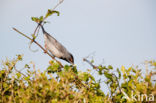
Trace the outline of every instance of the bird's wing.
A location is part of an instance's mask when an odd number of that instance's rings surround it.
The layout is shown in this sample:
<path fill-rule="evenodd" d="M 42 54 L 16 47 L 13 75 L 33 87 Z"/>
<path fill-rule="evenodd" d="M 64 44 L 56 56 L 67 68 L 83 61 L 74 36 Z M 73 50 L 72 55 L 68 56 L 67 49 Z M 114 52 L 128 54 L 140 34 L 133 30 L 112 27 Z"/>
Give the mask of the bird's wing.
<path fill-rule="evenodd" d="M 66 48 L 59 42 L 53 37 L 52 36 L 48 34 L 49 35 L 46 35 L 48 40 L 57 48 L 60 52 L 65 53 L 67 52 Z"/>

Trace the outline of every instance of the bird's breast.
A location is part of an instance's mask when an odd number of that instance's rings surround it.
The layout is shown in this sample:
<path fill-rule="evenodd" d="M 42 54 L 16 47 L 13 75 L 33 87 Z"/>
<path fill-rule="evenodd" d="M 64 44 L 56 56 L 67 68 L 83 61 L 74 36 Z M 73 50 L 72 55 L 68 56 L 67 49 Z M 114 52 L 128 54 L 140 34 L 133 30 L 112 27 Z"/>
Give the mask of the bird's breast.
<path fill-rule="evenodd" d="M 45 43 L 47 47 L 47 48 L 54 56 L 59 58 L 63 56 L 61 55 L 63 55 L 61 51 L 58 50 L 58 48 L 56 48 L 56 44 L 57 46 L 56 42 L 57 44 L 56 40 L 50 39 L 48 39 L 46 35 L 44 35 Z"/>

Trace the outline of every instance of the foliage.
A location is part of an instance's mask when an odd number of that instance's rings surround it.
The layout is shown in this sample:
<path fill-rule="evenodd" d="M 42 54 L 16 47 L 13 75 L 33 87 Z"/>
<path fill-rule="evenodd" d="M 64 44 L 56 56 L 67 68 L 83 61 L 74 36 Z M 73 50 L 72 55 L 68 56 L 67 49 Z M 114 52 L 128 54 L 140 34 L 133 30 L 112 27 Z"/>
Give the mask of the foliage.
<path fill-rule="evenodd" d="M 143 100 L 138 100 L 138 96 L 136 96 L 137 101 L 130 99 L 123 98 L 125 93 L 130 98 L 132 94 L 137 95 L 137 93 L 150 95 L 151 94 L 156 95 L 156 85 L 152 78 L 155 74 L 154 69 L 156 69 L 156 61 L 149 61 L 148 64 L 153 68 L 149 74 L 147 71 L 144 76 L 142 69 L 135 68 L 131 67 L 127 69 L 123 66 L 119 69 L 115 69 L 111 66 L 104 66 L 100 65 L 93 69 L 93 71 L 96 71 L 99 76 L 106 78 L 105 82 L 101 82 L 101 81 L 96 79 L 90 72 L 82 72 L 78 70 L 76 66 L 69 65 L 65 65 L 64 68 L 60 68 L 60 66 L 57 62 L 53 61 L 49 61 L 49 67 L 45 71 L 41 72 L 35 69 L 35 67 L 27 64 L 23 68 L 27 70 L 24 74 L 19 71 L 20 70 L 15 68 L 18 62 L 23 60 L 22 55 L 17 55 L 17 58 L 12 60 L 13 61 L 6 60 L 0 70 L 0 94 L 1 92 L 0 98 L 0 102 L 6 103 L 10 103 L 14 102 L 19 103 L 58 103 L 56 102 L 63 103 L 139 103 L 146 102 L 146 98 L 144 96 Z M 109 93 L 105 94 L 101 87 L 103 83 L 107 85 L 110 91 Z M 144 68 L 147 70 L 149 68 Z"/>

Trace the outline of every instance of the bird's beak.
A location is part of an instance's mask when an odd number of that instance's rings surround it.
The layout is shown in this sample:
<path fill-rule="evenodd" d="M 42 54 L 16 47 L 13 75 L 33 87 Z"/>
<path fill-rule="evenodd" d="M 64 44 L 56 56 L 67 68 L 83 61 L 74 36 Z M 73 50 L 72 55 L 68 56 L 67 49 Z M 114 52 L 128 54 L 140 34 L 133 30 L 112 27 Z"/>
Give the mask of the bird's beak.
<path fill-rule="evenodd" d="M 70 58 L 71 65 L 72 63 L 74 66 L 74 62 L 72 58 Z"/>

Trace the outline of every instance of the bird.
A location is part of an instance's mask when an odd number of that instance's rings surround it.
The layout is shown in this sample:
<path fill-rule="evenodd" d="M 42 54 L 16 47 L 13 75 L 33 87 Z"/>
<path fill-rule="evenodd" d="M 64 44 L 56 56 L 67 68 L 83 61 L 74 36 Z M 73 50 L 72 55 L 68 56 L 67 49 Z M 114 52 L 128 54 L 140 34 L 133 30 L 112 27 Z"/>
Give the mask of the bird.
<path fill-rule="evenodd" d="M 40 25 L 44 36 L 44 40 L 45 46 L 46 51 L 49 51 L 53 56 L 66 61 L 71 64 L 74 64 L 74 58 L 72 54 L 58 41 L 48 33 L 46 32 L 42 24 L 39 23 L 39 25 Z"/>

